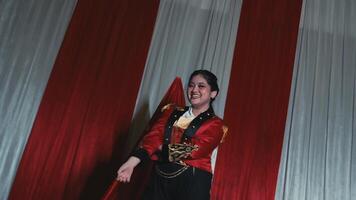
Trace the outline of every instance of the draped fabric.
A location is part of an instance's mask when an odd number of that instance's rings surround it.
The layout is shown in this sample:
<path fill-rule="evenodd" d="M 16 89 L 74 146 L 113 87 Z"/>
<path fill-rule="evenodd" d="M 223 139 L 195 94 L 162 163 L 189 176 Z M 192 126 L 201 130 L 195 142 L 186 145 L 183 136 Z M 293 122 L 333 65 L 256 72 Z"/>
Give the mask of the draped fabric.
<path fill-rule="evenodd" d="M 142 75 L 158 7 L 158 1 L 124 0 L 119 1 L 113 0 L 87 0 L 78 2 L 77 6 L 55 64 L 43 98 L 11 191 L 10 199 L 99 199 L 114 177 L 125 141 Z"/>
<path fill-rule="evenodd" d="M 294 200 L 305 199 L 315 200 L 356 199 L 356 128 L 355 108 L 356 104 L 356 26 L 355 22 L 356 16 L 356 2 L 348 0 L 305 0 L 304 4 L 299 33 L 297 54 L 294 67 L 293 81 L 283 148 L 283 154 L 280 168 L 276 199 Z"/>
<path fill-rule="evenodd" d="M 187 83 L 189 76 L 194 70 L 203 68 L 210 70 L 216 74 L 220 88 L 219 96 L 214 103 L 215 113 L 222 117 L 226 98 L 228 81 L 230 76 L 230 72 L 240 12 L 242 1 L 238 0 L 161 0 L 153 37 L 148 57 L 137 100 L 128 143 L 131 144 L 130 150 L 141 133 L 158 104 L 164 93 L 175 76 L 182 77 L 183 84 Z"/>
<path fill-rule="evenodd" d="M 54 0 L 50 1 L 44 0 L 10 0 L 6 1 L 0 1 L 0 199 L 7 199 L 14 177 L 34 120 L 50 73 L 65 32 L 73 11 L 76 4 L 76 0 Z"/>
<path fill-rule="evenodd" d="M 285 124 L 295 53 L 300 13 L 302 2 L 298 0 L 274 0 L 270 1 L 256 0 L 244 0 L 241 12 L 237 41 L 225 110 L 224 120 L 230 129 L 224 143 L 219 148 L 214 176 L 211 199 L 257 200 L 274 199 Z"/>

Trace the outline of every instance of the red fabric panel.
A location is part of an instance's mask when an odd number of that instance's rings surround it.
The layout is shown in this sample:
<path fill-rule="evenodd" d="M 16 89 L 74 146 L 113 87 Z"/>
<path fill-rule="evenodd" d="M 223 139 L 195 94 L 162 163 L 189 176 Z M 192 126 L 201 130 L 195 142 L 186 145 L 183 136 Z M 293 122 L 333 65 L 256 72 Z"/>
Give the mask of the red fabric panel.
<path fill-rule="evenodd" d="M 140 199 L 141 195 L 144 190 L 149 179 L 153 164 L 152 161 L 148 163 L 142 163 L 136 167 L 132 176 L 131 182 L 126 184 L 120 183 L 118 181 L 114 180 L 103 196 L 101 200 L 106 200 L 129 199 L 131 200 L 136 199 Z M 158 118 L 161 113 L 162 113 L 161 109 L 169 103 L 173 103 L 183 108 L 185 105 L 184 91 L 181 79 L 177 77 L 173 82 L 163 98 L 160 103 L 155 112 L 150 120 L 148 127 L 152 125 Z M 142 133 L 141 138 L 146 134 Z"/>
<path fill-rule="evenodd" d="M 257 200 L 274 199 L 275 188 L 277 179 L 287 111 L 297 38 L 302 0 L 244 0 L 241 12 L 231 77 L 229 87 L 224 119 L 229 127 L 229 134 L 219 150 L 212 191 L 212 199 Z"/>
<path fill-rule="evenodd" d="M 18 199 L 100 199 L 115 175 L 118 167 L 120 158 L 128 156 L 119 154 L 124 145 L 145 63 L 159 3 L 157 0 L 148 1 L 134 0 L 79 0 L 75 12 L 58 56 L 46 90 L 32 131 L 18 170 L 9 199 Z"/>

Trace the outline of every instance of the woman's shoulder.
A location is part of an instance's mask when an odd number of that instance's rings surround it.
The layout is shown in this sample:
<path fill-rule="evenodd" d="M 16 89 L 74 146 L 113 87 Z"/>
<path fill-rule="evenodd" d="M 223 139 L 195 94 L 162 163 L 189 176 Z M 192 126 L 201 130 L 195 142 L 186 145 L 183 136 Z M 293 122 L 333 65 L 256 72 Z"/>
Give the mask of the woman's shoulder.
<path fill-rule="evenodd" d="M 223 120 L 223 119 L 218 116 L 214 115 L 214 116 L 207 120 L 203 124 L 206 126 L 220 128 L 218 129 L 225 127 L 227 127 Z"/>
<path fill-rule="evenodd" d="M 221 124 L 219 125 L 224 125 L 224 123 L 223 119 L 216 115 L 213 115 L 215 116 L 210 119 L 216 123 Z"/>

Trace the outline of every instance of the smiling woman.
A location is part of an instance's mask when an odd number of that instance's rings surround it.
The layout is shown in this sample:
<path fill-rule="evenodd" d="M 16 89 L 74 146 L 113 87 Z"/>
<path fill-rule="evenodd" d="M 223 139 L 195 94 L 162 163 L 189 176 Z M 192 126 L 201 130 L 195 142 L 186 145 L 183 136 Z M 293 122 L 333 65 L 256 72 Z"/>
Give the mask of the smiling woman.
<path fill-rule="evenodd" d="M 216 76 L 208 70 L 197 70 L 190 75 L 187 91 L 187 96 L 191 106 L 182 108 L 172 104 L 165 105 L 162 110 L 161 115 L 151 127 L 129 159 L 118 170 L 117 180 L 123 182 L 129 182 L 135 167 L 141 162 L 150 159 L 155 161 L 155 169 L 152 174 L 150 182 L 143 195 L 142 199 L 150 200 L 191 199 L 204 200 L 210 198 L 210 190 L 212 177 L 211 158 L 212 152 L 219 144 L 228 130 L 224 125 L 222 119 L 216 116 L 211 104 L 218 94 L 219 90 Z"/>
<path fill-rule="evenodd" d="M 209 71 L 205 70 L 198 70 L 194 72 L 193 72 L 191 76 L 190 76 L 188 88 L 187 93 L 188 99 L 190 103 L 192 108 L 193 114 L 198 115 L 203 112 L 209 108 L 211 103 L 215 98 L 218 94 L 219 90 L 217 83 L 217 79 L 215 75 Z"/>

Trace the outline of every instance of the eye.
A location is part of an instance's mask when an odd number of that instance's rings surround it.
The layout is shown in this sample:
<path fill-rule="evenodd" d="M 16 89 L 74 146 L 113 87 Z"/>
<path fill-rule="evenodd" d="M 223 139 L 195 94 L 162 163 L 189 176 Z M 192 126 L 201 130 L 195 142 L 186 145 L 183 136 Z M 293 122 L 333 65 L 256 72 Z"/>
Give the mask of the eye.
<path fill-rule="evenodd" d="M 201 84 L 199 84 L 198 87 L 202 89 L 206 87 L 205 85 Z"/>
<path fill-rule="evenodd" d="M 194 86 L 193 82 L 192 84 L 191 82 L 188 86 L 189 88 L 193 88 Z"/>

